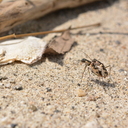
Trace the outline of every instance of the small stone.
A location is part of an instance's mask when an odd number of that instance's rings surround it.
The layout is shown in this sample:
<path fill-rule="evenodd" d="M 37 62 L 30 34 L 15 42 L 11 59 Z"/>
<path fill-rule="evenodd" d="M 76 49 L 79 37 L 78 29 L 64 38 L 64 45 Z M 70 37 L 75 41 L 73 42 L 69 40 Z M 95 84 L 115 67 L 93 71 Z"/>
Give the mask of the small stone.
<path fill-rule="evenodd" d="M 42 98 L 40 99 L 44 101 L 45 98 L 44 97 L 40 97 Z"/>
<path fill-rule="evenodd" d="M 86 33 L 87 38 L 89 35 L 90 37 L 90 33 Z"/>
<path fill-rule="evenodd" d="M 77 85 L 80 86 L 79 82 Z"/>
<path fill-rule="evenodd" d="M 9 111 L 12 113 L 10 114 L 14 114 L 17 113 L 13 110 Z"/>
<path fill-rule="evenodd" d="M 104 49 L 100 48 L 100 51 L 103 52 L 104 52 Z"/>
<path fill-rule="evenodd" d="M 0 89 L 3 89 L 4 88 L 4 84 L 2 83 L 0 83 Z"/>
<path fill-rule="evenodd" d="M 46 88 L 47 92 L 51 92 L 53 90 L 50 88 Z"/>
<path fill-rule="evenodd" d="M 82 97 L 86 95 L 85 91 L 81 89 L 77 89 L 77 93 L 78 97 Z"/>
<path fill-rule="evenodd" d="M 32 80 L 34 78 L 31 77 L 29 78 L 28 79 L 28 80 Z"/>
<path fill-rule="evenodd" d="M 120 69 L 117 71 L 121 72 L 124 72 L 124 69 Z"/>
<path fill-rule="evenodd" d="M 128 82 L 128 78 L 124 78 L 124 81 Z"/>
<path fill-rule="evenodd" d="M 0 119 L 1 124 L 7 124 L 9 119 L 7 118 L 9 117 L 5 117 Z"/>
<path fill-rule="evenodd" d="M 0 86 L 3 86 L 5 84 L 1 83 L 0 82 Z"/>
<path fill-rule="evenodd" d="M 7 97 L 6 96 L 2 96 L 2 98 L 6 99 Z"/>
<path fill-rule="evenodd" d="M 23 87 L 19 85 L 13 87 L 14 90 L 19 90 L 17 91 L 23 90 Z"/>
<path fill-rule="evenodd" d="M 102 127 L 96 119 L 95 119 L 88 121 L 86 125 L 85 124 L 84 128 L 102 128 Z M 83 128 L 83 127 L 82 126 L 82 128 Z"/>
<path fill-rule="evenodd" d="M 100 118 L 101 114 L 97 113 L 96 112 L 96 117 L 99 118 Z"/>
<path fill-rule="evenodd" d="M 87 99 L 87 101 L 96 101 L 97 98 L 93 96 L 89 96 Z"/>
<path fill-rule="evenodd" d="M 9 82 L 15 84 L 15 80 L 14 79 L 10 79 L 12 80 L 9 80 Z"/>
<path fill-rule="evenodd" d="M 127 70 L 126 72 L 125 70 L 124 73 L 127 77 L 128 73 Z"/>
<path fill-rule="evenodd" d="M 48 106 L 52 104 L 48 103 L 45 105 Z"/>
<path fill-rule="evenodd" d="M 73 106 L 70 108 L 74 110 L 76 108 Z"/>
<path fill-rule="evenodd" d="M 11 86 L 11 84 L 9 83 L 7 84 L 5 84 L 6 89 L 7 88 L 10 88 Z"/>
<path fill-rule="evenodd" d="M 60 113 L 61 111 L 56 109 L 54 112 L 56 113 Z"/>
<path fill-rule="evenodd" d="M 11 124 L 11 128 L 15 128 L 18 124 Z"/>
<path fill-rule="evenodd" d="M 30 105 L 29 108 L 31 110 L 34 112 L 38 110 L 36 106 L 34 105 Z"/>
<path fill-rule="evenodd" d="M 0 76 L 0 81 L 3 80 L 9 79 L 5 76 L 3 77 L 4 76 Z"/>
<path fill-rule="evenodd" d="M 47 114 L 45 112 L 41 112 L 41 114 Z"/>
<path fill-rule="evenodd" d="M 118 40 L 117 40 L 114 42 L 118 45 L 120 45 L 122 43 Z"/>
<path fill-rule="evenodd" d="M 96 107 L 96 108 L 100 108 L 97 104 Z"/>
<path fill-rule="evenodd" d="M 121 26 L 121 23 L 117 23 L 117 25 Z"/>
<path fill-rule="evenodd" d="M 28 104 L 24 101 L 20 101 L 20 104 L 24 105 Z"/>

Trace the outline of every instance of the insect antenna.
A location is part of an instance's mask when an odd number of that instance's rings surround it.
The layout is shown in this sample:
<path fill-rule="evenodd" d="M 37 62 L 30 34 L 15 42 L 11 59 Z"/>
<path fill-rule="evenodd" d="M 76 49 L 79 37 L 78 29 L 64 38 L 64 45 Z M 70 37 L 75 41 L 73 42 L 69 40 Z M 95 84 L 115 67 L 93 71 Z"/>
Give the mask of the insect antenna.
<path fill-rule="evenodd" d="M 84 70 L 82 74 L 82 77 L 80 83 L 82 82 L 85 70 L 86 70 L 87 66 L 89 66 L 91 62 L 88 60 L 86 60 Z M 87 54 L 83 52 L 90 60 L 92 60 L 89 56 L 88 54 L 87 56 Z"/>
<path fill-rule="evenodd" d="M 91 60 L 92 60 L 90 56 L 84 52 L 83 53 Z"/>
<path fill-rule="evenodd" d="M 109 65 L 104 68 L 106 68 L 110 67 L 111 69 L 111 66 Z"/>

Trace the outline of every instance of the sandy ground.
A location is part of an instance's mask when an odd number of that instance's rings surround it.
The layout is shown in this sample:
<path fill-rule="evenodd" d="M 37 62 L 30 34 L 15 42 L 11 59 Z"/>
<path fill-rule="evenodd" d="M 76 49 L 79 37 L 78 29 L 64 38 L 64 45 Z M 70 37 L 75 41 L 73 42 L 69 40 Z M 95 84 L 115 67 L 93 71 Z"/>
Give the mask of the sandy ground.
<path fill-rule="evenodd" d="M 58 11 L 48 15 L 38 20 L 30 21 L 15 28 L 6 33 L 9 34 L 14 33 L 24 33 L 66 28 L 72 25 L 72 27 L 91 24 L 98 22 L 102 22 L 102 26 L 96 28 L 75 30 L 71 31 L 72 35 L 76 42 L 70 51 L 64 55 L 42 57 L 40 61 L 30 66 L 18 62 L 0 67 L 0 128 L 77 128 L 124 128 L 128 127 L 128 50 L 128 0 L 117 1 L 113 2 L 110 0 L 105 2 L 98 2 L 73 9 L 67 9 Z M 86 71 L 82 82 L 80 83 L 84 66 L 80 61 L 82 58 L 91 59 L 95 58 L 101 61 L 106 66 L 111 65 L 111 73 L 109 66 L 107 69 L 110 74 L 108 78 L 104 79 L 100 79 L 91 73 L 90 76 L 87 70 Z M 43 40 L 48 41 L 56 34 L 50 34 L 43 37 Z M 79 98 L 78 93 L 81 89 L 85 96 Z M 94 126 L 88 126 L 94 124 Z"/>

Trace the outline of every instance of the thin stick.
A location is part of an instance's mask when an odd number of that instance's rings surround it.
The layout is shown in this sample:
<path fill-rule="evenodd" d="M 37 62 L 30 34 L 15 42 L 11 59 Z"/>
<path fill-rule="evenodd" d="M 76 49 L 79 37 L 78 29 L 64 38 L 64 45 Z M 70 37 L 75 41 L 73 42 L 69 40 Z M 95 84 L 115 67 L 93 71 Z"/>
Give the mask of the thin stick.
<path fill-rule="evenodd" d="M 16 35 L 14 34 L 6 36 L 0 37 L 0 40 L 4 40 L 14 38 L 19 38 L 28 36 L 32 36 L 43 35 L 51 33 L 56 33 L 63 32 L 67 30 L 72 30 L 77 29 L 90 27 L 99 26 L 102 24 L 100 23 L 95 23 L 97 24 L 93 24 L 84 26 L 77 27 L 66 29 L 59 30 L 49 31 L 40 32 L 32 33 L 22 34 Z"/>

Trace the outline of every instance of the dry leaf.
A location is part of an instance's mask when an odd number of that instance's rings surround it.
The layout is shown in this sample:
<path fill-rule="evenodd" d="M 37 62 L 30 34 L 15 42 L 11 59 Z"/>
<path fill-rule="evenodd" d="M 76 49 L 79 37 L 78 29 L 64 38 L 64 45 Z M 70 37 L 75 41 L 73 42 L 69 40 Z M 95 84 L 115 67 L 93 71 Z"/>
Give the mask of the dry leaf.
<path fill-rule="evenodd" d="M 46 48 L 46 42 L 43 42 L 42 39 L 30 36 L 31 37 L 29 37 L 22 39 L 18 39 L 6 41 L 0 43 L 0 65 L 2 65 L 14 62 L 15 61 L 19 61 L 23 62 L 27 64 L 32 64 L 41 59 L 42 55 L 44 52 Z"/>
<path fill-rule="evenodd" d="M 52 39 L 48 45 L 47 49 L 46 49 L 45 53 L 49 53 L 56 54 L 54 53 L 63 54 L 71 49 L 72 44 L 73 46 L 74 41 L 75 40 L 71 38 L 69 30 L 64 32 L 63 32 L 61 36 L 55 37 Z"/>

